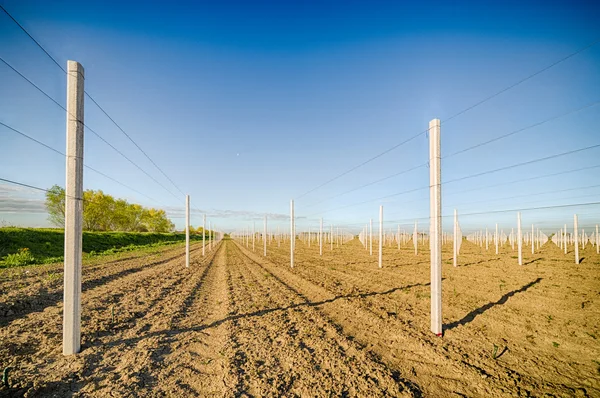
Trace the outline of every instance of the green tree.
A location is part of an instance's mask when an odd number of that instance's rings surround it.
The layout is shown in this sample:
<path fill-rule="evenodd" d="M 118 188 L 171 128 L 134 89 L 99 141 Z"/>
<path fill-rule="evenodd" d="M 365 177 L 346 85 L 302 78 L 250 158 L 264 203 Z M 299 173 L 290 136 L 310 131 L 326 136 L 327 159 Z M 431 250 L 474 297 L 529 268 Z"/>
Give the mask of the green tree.
<path fill-rule="evenodd" d="M 48 220 L 54 225 L 58 227 L 64 227 L 65 219 L 65 190 L 61 187 L 57 185 L 53 185 L 46 193 L 46 197 L 45 204 L 47 211 L 49 215 Z"/>
<path fill-rule="evenodd" d="M 83 194 L 83 229 L 95 231 L 122 231 L 145 232 L 170 232 L 174 230 L 174 224 L 168 219 L 165 211 L 160 209 L 146 208 L 137 204 L 131 204 L 123 199 L 116 199 L 100 190 L 86 190 Z M 49 219 L 55 226 L 64 227 L 65 211 L 65 189 L 55 185 L 46 192 L 46 207 L 49 214 Z"/>

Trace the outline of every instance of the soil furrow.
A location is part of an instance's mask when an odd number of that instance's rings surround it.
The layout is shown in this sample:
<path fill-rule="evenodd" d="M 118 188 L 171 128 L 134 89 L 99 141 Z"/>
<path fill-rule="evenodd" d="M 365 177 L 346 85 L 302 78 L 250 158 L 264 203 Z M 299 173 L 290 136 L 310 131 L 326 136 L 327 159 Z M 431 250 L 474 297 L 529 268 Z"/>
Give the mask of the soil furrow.
<path fill-rule="evenodd" d="M 408 386 L 399 378 L 399 374 L 383 365 L 363 351 L 361 347 L 340 332 L 339 328 L 312 307 L 303 305 L 307 300 L 297 293 L 292 293 L 271 275 L 260 268 L 236 247 L 232 250 L 237 258 L 236 268 L 245 280 L 243 286 L 251 287 L 238 293 L 253 297 L 252 301 L 257 302 L 265 313 L 261 315 L 256 314 L 238 319 L 235 335 L 239 346 L 234 358 L 238 362 L 239 372 L 246 376 L 244 382 L 238 383 L 239 391 L 259 396 L 274 396 L 355 395 L 384 396 L 419 395 L 414 385 Z M 307 355 L 293 354 L 299 349 Z M 246 306 L 241 311 L 254 309 Z"/>
<path fill-rule="evenodd" d="M 162 310 L 151 310 L 158 302 L 170 299 L 164 293 L 164 283 L 169 280 L 173 285 L 182 279 L 181 275 L 186 272 L 183 263 L 183 256 L 158 261 L 152 264 L 134 267 L 143 269 L 114 280 L 89 291 L 84 291 L 82 297 L 83 316 L 82 323 L 82 353 L 72 357 L 63 357 L 61 351 L 61 302 L 40 312 L 33 313 L 19 321 L 23 325 L 12 324 L 8 327 L 2 329 L 3 341 L 11 341 L 0 348 L 0 355 L 5 350 L 11 353 L 18 365 L 17 371 L 25 377 L 21 382 L 28 394 L 42 395 L 55 390 L 79 390 L 82 384 L 79 380 L 93 378 L 92 391 L 99 386 L 95 379 L 106 377 L 103 372 L 110 371 L 114 366 L 100 367 L 100 358 L 106 354 L 110 362 L 111 358 L 110 351 L 106 349 L 118 335 L 125 335 L 137 324 L 138 318 L 154 313 L 160 314 Z M 37 330 L 39 334 L 12 338 L 15 331 L 24 327 Z M 54 376 L 42 382 L 38 381 L 40 369 L 44 369 Z M 211 254 L 204 260 L 198 258 L 198 248 L 192 265 L 197 267 L 210 258 Z M 42 361 L 31 361 L 30 352 L 38 352 L 41 356 Z M 108 304 L 116 303 L 114 325 Z M 154 297 L 156 300 L 143 300 L 145 292 L 147 297 Z M 118 358 L 122 352 L 115 352 L 112 358 Z M 142 302 L 137 301 L 142 298 Z"/>

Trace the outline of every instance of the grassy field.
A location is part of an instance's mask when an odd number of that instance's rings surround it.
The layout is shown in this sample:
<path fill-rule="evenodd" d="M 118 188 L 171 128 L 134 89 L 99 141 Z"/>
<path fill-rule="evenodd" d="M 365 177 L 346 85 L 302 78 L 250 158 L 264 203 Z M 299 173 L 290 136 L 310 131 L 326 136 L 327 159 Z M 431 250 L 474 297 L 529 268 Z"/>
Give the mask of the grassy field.
<path fill-rule="evenodd" d="M 12 228 L 0 228 L 0 267 L 58 262 L 62 261 L 64 250 L 64 232 L 60 229 L 46 229 Z M 123 251 L 128 251 L 143 246 L 157 246 L 179 242 L 185 240 L 185 233 L 147 233 L 125 232 L 85 232 L 83 234 L 83 249 L 84 255 L 108 254 Z M 203 235 L 191 235 L 191 240 L 201 240 Z"/>

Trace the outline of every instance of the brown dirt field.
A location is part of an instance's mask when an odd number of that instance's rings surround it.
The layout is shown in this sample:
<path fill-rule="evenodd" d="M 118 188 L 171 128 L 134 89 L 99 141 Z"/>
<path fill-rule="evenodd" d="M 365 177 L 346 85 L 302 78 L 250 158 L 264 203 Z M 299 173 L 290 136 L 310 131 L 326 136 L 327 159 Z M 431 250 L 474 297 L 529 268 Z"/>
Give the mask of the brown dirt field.
<path fill-rule="evenodd" d="M 289 396 L 363 396 L 490 397 L 515 396 L 600 397 L 600 258 L 590 246 L 581 252 L 583 263 L 574 265 L 572 248 L 566 256 L 550 243 L 534 254 L 524 248 L 524 266 L 517 266 L 516 254 L 505 245 L 499 255 L 464 241 L 458 268 L 451 266 L 450 245 L 444 247 L 443 283 L 444 337 L 435 337 L 429 330 L 429 256 L 424 246 L 416 257 L 411 246 L 384 248 L 384 269 L 377 269 L 377 255 L 369 256 L 356 239 L 332 251 L 326 246 L 322 258 L 315 243 L 310 248 L 298 240 L 295 269 L 289 269 L 289 244 L 270 244 L 267 258 L 262 257 L 262 244 L 257 244 L 255 252 L 231 240 L 224 240 L 203 259 L 199 243 L 192 247 L 192 267 L 185 269 L 182 246 L 166 248 L 157 253 L 128 253 L 84 266 L 83 287 L 82 352 L 75 356 L 62 356 L 62 273 L 60 265 L 0 270 L 0 367 L 11 366 L 11 388 L 0 387 L 0 396 L 143 396 Z M 494 344 L 498 347 L 496 359 L 492 356 Z"/>

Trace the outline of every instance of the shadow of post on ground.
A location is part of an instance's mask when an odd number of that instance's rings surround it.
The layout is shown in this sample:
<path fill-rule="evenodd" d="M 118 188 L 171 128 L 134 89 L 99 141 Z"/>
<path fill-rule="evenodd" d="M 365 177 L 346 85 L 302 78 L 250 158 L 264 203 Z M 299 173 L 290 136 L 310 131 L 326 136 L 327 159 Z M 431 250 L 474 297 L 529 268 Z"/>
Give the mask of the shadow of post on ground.
<path fill-rule="evenodd" d="M 518 289 L 509 292 L 505 294 L 497 301 L 488 303 L 472 311 L 466 315 L 461 319 L 443 326 L 443 330 L 450 330 L 462 325 L 465 325 L 473 321 L 477 316 L 482 314 L 488 310 L 496 306 L 505 304 L 509 298 L 513 296 L 518 293 L 521 293 L 526 291 L 535 285 L 542 281 L 543 278 L 538 278 L 525 285 Z"/>

